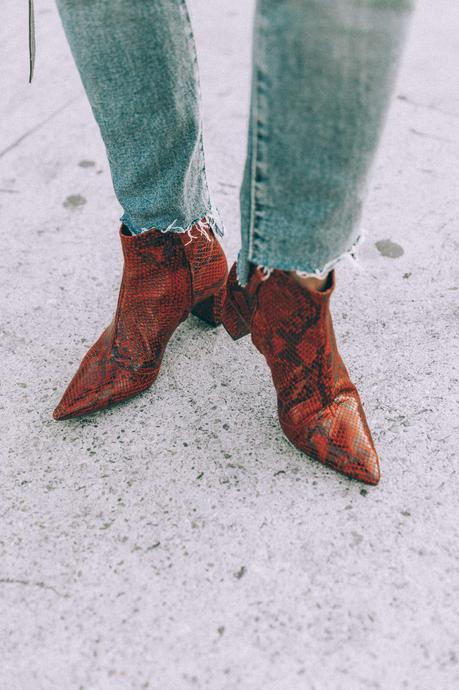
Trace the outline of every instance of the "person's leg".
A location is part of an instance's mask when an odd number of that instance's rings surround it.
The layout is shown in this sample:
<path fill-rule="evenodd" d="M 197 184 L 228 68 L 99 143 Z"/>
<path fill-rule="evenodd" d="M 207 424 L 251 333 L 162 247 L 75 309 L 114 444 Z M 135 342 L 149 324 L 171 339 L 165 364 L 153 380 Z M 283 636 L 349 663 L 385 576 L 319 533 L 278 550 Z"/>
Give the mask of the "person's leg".
<path fill-rule="evenodd" d="M 124 211 L 123 222 L 132 232 L 154 227 L 160 230 L 173 229 L 187 229 L 196 221 L 213 214 L 206 180 L 201 128 L 197 61 L 192 29 L 185 0 L 60 0 L 56 0 L 64 28 L 85 89 L 106 146 L 115 192 Z"/>
<path fill-rule="evenodd" d="M 124 212 L 120 234 L 124 257 L 124 271 L 115 318 L 87 353 L 54 412 L 55 419 L 62 419 L 95 411 L 130 397 L 148 388 L 158 376 L 165 348 L 173 332 L 191 311 L 214 325 L 219 322 L 217 297 L 221 294 L 227 273 L 226 259 L 213 231 L 221 233 L 211 209 L 205 173 L 200 116 L 196 54 L 185 0 L 57 0 L 64 26 L 86 91 L 105 143 L 115 190 Z"/>
<path fill-rule="evenodd" d="M 234 339 L 251 332 L 253 343 L 268 361 L 277 393 L 279 418 L 283 430 L 294 445 L 312 457 L 349 476 L 374 485 L 380 480 L 379 462 L 358 394 L 337 349 L 328 303 L 335 285 L 334 264 L 354 248 L 359 234 L 358 223 L 366 175 L 377 144 L 411 3 L 401 0 L 258 0 L 254 36 L 254 65 L 248 154 L 241 196 L 242 247 L 238 262 L 230 273 L 222 322 Z"/>
<path fill-rule="evenodd" d="M 286 270 L 294 270 L 324 276 L 338 259 L 352 250 L 359 237 L 358 223 L 367 172 L 377 145 L 412 2 L 405 0 L 258 0 L 254 31 L 252 95 L 248 153 L 241 195 L 242 247 L 239 259 L 238 275 L 242 283 L 247 281 L 250 264 Z"/>

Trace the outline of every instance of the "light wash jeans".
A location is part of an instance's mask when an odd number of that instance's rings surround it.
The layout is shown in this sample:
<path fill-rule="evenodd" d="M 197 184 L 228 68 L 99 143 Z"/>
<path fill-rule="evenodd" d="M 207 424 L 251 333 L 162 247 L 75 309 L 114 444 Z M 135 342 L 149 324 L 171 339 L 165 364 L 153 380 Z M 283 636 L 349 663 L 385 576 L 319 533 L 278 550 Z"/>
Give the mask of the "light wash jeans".
<path fill-rule="evenodd" d="M 238 279 L 245 284 L 251 264 L 322 276 L 342 257 L 352 250 L 359 237 L 359 218 L 366 177 L 378 141 L 412 4 L 411 0 L 257 0 L 254 29 L 252 89 L 247 158 L 241 193 L 242 248 L 238 260 Z M 221 232 L 210 198 L 203 153 L 197 59 L 186 0 L 56 0 L 76 63 L 106 146 L 115 191 L 124 211 L 122 222 L 134 233 L 153 227 L 165 231 L 184 231 L 206 215 L 216 231 Z"/>

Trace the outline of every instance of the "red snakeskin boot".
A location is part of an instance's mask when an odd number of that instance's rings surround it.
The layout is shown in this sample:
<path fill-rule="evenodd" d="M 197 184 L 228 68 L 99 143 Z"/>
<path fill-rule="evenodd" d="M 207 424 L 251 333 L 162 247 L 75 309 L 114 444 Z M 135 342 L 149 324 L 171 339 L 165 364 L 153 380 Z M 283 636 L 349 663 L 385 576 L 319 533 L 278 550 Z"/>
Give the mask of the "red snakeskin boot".
<path fill-rule="evenodd" d="M 222 314 L 223 325 L 235 340 L 251 332 L 253 343 L 266 359 L 271 371 L 278 398 L 278 410 L 281 427 L 289 440 L 309 456 L 348 476 L 373 485 L 378 483 L 380 475 L 378 458 L 366 420 L 359 395 L 338 352 L 328 303 L 335 284 L 334 270 L 329 275 L 326 289 L 323 293 L 302 288 L 286 271 L 274 270 L 267 278 L 259 268 L 254 270 L 247 286 L 243 289 L 238 283 L 234 265 L 229 276 Z"/>
<path fill-rule="evenodd" d="M 116 313 L 113 321 L 87 353 L 53 414 L 57 420 L 93 412 L 131 397 L 148 388 L 157 378 L 165 348 L 175 329 L 192 312 L 209 323 L 216 325 L 221 322 L 218 305 L 223 291 L 228 269 L 224 252 L 207 223 L 203 219 L 186 233 L 163 233 L 154 229 L 132 236 L 121 226 L 120 235 L 124 258 L 124 269 Z"/>

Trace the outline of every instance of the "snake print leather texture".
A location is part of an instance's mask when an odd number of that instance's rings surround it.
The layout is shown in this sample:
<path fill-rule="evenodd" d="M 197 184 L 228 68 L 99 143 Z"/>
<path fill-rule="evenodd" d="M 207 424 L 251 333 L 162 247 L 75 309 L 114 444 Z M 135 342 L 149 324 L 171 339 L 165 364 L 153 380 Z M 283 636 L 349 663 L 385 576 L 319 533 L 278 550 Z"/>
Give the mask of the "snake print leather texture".
<path fill-rule="evenodd" d="M 185 233 L 164 233 L 153 229 L 131 237 L 122 226 L 120 235 L 124 258 L 124 269 L 116 313 L 112 322 L 86 354 L 53 414 L 54 418 L 59 420 L 96 411 L 131 397 L 148 388 L 157 378 L 166 346 L 174 331 L 192 312 L 213 325 L 219 324 L 218 306 L 227 276 L 227 263 L 223 250 L 208 224 L 202 220 Z"/>
<path fill-rule="evenodd" d="M 270 368 L 277 395 L 279 420 L 284 433 L 291 442 L 310 457 L 319 461 L 350 477 L 369 484 L 377 484 L 380 476 L 379 461 L 356 387 L 351 381 L 346 368 L 338 351 L 329 306 L 330 298 L 335 286 L 335 271 L 330 272 L 326 290 L 322 292 L 308 290 L 302 287 L 286 272 L 274 270 L 267 278 L 260 269 L 254 269 L 247 287 L 241 287 L 238 283 L 234 265 L 229 276 L 222 317 L 226 329 L 235 340 L 250 332 L 254 345 L 264 356 Z"/>

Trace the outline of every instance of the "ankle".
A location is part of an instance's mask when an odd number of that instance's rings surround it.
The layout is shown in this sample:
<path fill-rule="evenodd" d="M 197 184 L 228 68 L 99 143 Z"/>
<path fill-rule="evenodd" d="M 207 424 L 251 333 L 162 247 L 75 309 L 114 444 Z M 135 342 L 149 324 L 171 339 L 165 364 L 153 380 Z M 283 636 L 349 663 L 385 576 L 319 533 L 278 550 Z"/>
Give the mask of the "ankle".
<path fill-rule="evenodd" d="M 326 290 L 329 286 L 330 280 L 330 273 L 323 278 L 310 277 L 305 277 L 293 270 L 290 274 L 297 283 L 302 287 L 312 291 L 322 292 Z"/>

